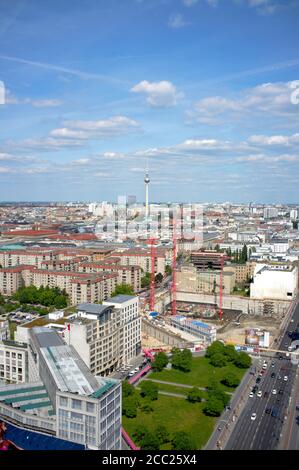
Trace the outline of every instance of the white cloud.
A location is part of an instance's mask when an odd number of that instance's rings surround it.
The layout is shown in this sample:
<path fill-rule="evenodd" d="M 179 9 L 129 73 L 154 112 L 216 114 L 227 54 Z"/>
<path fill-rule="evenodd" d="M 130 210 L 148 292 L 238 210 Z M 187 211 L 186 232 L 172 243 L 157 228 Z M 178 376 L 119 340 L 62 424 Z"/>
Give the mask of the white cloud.
<path fill-rule="evenodd" d="M 195 5 L 197 2 L 198 4 L 198 0 L 182 0 L 183 4 L 188 7 Z M 218 0 L 205 0 L 206 3 L 213 7 L 217 6 L 218 4 Z"/>
<path fill-rule="evenodd" d="M 63 103 L 58 99 L 51 98 L 49 99 L 34 99 L 26 97 L 24 98 L 20 98 L 15 96 L 10 90 L 6 90 L 6 100 L 5 104 L 16 105 L 31 105 L 35 107 L 54 107 L 59 106 Z"/>
<path fill-rule="evenodd" d="M 215 96 L 204 98 L 195 103 L 192 110 L 187 112 L 188 118 L 206 124 L 219 124 L 225 120 L 230 119 L 238 119 L 238 121 L 253 117 L 257 115 L 263 115 L 267 119 L 271 119 L 274 117 L 279 117 L 284 119 L 292 117 L 298 123 L 298 107 L 291 103 L 291 98 L 293 90 L 293 82 L 277 82 L 275 83 L 265 83 L 252 88 L 243 90 L 237 94 L 231 97 Z"/>
<path fill-rule="evenodd" d="M 32 105 L 35 107 L 56 107 L 61 105 L 62 103 L 60 100 L 56 99 L 41 99 L 39 100 L 31 100 Z"/>
<path fill-rule="evenodd" d="M 137 131 L 140 127 L 138 122 L 125 116 L 115 116 L 105 120 L 89 121 L 78 120 L 76 121 L 68 121 L 64 122 L 66 127 L 58 128 L 51 131 L 50 134 L 53 137 L 77 139 L 99 139 L 112 136 L 116 136 L 126 134 Z"/>
<path fill-rule="evenodd" d="M 144 80 L 135 85 L 131 90 L 132 92 L 144 94 L 147 96 L 147 103 L 154 107 L 165 107 L 176 106 L 178 99 L 183 95 L 179 93 L 176 88 L 170 81 L 150 82 Z"/>
<path fill-rule="evenodd" d="M 179 29 L 184 27 L 190 24 L 189 22 L 185 21 L 185 20 L 182 14 L 178 13 L 171 15 L 168 22 L 168 26 L 174 29 Z"/>
<path fill-rule="evenodd" d="M 274 135 L 270 136 L 262 135 L 255 135 L 251 136 L 248 140 L 249 143 L 260 146 L 290 146 L 294 145 L 299 144 L 299 133 L 297 133 L 290 136 L 280 135 Z"/>
<path fill-rule="evenodd" d="M 46 137 L 44 138 L 26 139 L 19 141 L 9 140 L 5 141 L 5 147 L 14 150 L 23 151 L 34 150 L 36 149 L 42 151 L 47 151 L 58 150 L 62 148 L 75 148 L 82 147 L 83 143 L 79 140 L 73 140 L 57 139 L 50 137 Z"/>

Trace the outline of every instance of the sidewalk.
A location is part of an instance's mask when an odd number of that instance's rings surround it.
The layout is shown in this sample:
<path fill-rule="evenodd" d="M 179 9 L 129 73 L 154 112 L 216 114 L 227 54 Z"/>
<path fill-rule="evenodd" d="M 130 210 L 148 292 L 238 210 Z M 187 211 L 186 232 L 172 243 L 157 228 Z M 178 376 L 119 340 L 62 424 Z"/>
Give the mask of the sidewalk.
<path fill-rule="evenodd" d="M 239 386 L 236 390 L 231 402 L 231 410 L 226 409 L 219 418 L 214 431 L 206 445 L 204 450 L 220 450 L 224 449 L 237 421 L 238 416 L 240 415 L 248 399 L 248 396 L 253 385 L 255 382 L 256 376 L 249 373 L 254 368 L 258 369 L 258 364 L 261 359 L 255 359 L 252 365 L 243 378 Z M 217 430 L 220 426 L 221 431 Z"/>

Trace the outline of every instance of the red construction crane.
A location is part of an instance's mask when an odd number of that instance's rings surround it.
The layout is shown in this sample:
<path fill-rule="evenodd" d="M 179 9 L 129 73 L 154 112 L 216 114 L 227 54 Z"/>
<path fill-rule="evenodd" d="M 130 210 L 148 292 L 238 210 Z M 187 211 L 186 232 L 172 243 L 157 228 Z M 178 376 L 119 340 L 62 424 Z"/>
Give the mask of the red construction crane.
<path fill-rule="evenodd" d="M 171 288 L 172 296 L 172 315 L 176 315 L 177 311 L 176 298 L 176 278 L 177 258 L 177 247 L 176 226 L 176 220 L 177 219 L 173 218 L 173 248 L 172 269 L 172 284 Z"/>
<path fill-rule="evenodd" d="M 220 279 L 220 283 L 219 302 L 219 319 L 222 320 L 223 318 L 223 277 L 224 265 L 224 261 L 230 259 L 230 257 L 225 254 L 221 254 L 221 264 Z"/>
<path fill-rule="evenodd" d="M 222 320 L 223 316 L 223 275 L 224 261 L 224 257 L 225 256 L 221 255 L 221 264 L 220 279 L 220 283 L 219 302 L 219 317 L 220 321 Z"/>
<path fill-rule="evenodd" d="M 150 307 L 150 311 L 153 311 L 155 307 L 155 262 L 157 255 L 157 251 L 156 247 L 157 239 L 155 238 L 149 238 L 148 241 L 151 247 L 151 267 L 150 288 L 150 301 L 149 303 Z"/>

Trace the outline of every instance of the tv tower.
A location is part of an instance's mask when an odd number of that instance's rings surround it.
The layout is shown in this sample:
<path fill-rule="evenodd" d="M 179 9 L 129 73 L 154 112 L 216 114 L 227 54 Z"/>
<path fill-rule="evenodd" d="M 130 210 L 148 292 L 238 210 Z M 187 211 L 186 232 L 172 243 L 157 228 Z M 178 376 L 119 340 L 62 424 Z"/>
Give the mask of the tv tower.
<path fill-rule="evenodd" d="M 147 162 L 146 168 L 146 172 L 144 180 L 145 184 L 145 216 L 146 220 L 148 220 L 149 212 L 149 185 L 150 181 L 148 168 L 148 164 Z"/>

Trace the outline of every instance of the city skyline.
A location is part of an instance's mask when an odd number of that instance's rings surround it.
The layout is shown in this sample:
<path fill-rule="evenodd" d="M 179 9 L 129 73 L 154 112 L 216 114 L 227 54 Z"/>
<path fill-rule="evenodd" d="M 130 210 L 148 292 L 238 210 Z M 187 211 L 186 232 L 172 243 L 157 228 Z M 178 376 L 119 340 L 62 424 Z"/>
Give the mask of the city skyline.
<path fill-rule="evenodd" d="M 131 0 L 102 2 L 88 1 L 83 8 L 81 2 L 52 2 L 41 9 L 36 0 L 0 5 L 0 79 L 6 88 L 6 103 L 0 106 L 1 131 L 0 140 L 0 199 L 4 201 L 68 201 L 117 200 L 118 194 L 136 194 L 138 201 L 144 201 L 144 173 L 148 159 L 150 178 L 150 201 L 229 201 L 239 203 L 254 201 L 297 204 L 297 183 L 299 171 L 298 97 L 299 71 L 297 17 L 299 9 L 298 1 L 214 1 L 179 0 L 149 1 Z"/>

